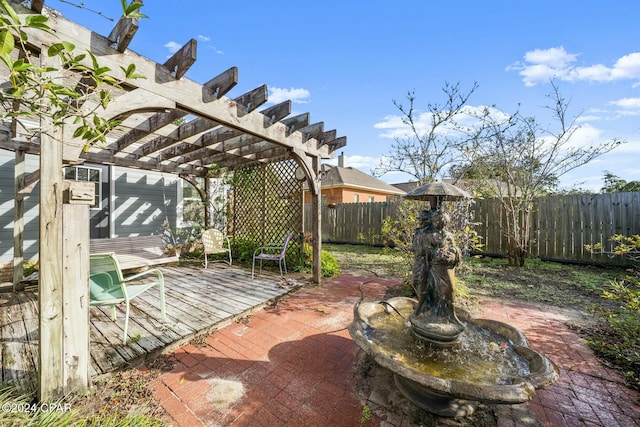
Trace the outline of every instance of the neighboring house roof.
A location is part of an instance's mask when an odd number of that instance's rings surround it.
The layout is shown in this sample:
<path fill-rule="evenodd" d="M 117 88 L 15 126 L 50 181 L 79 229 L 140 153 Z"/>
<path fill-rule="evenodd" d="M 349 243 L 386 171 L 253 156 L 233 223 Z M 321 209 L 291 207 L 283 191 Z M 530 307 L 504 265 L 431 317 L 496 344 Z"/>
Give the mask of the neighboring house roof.
<path fill-rule="evenodd" d="M 413 190 L 419 186 L 419 183 L 416 181 L 405 182 L 394 184 L 392 185 L 406 193 Z M 464 190 L 469 190 L 469 186 L 462 181 L 449 178 L 443 178 L 445 179 L 437 180 L 449 184 L 454 185 Z"/>
<path fill-rule="evenodd" d="M 381 192 L 393 195 L 403 195 L 405 192 L 397 188 L 359 170 L 351 167 L 346 167 L 323 165 L 322 173 L 321 188 L 327 188 L 346 187 Z"/>
<path fill-rule="evenodd" d="M 407 193 L 412 190 L 418 187 L 419 183 L 416 181 L 413 181 L 409 182 L 405 182 L 393 184 L 392 185 L 405 193 Z"/>
<path fill-rule="evenodd" d="M 506 195 L 507 191 L 507 187 L 505 183 L 493 179 L 485 180 L 464 179 L 460 180 L 449 178 L 445 178 L 440 181 L 451 184 L 475 195 L 488 192 L 492 193 L 498 193 L 495 195 Z M 404 191 L 406 193 L 418 187 L 419 183 L 416 181 L 410 181 L 412 182 L 407 182 L 392 184 L 397 188 Z"/>

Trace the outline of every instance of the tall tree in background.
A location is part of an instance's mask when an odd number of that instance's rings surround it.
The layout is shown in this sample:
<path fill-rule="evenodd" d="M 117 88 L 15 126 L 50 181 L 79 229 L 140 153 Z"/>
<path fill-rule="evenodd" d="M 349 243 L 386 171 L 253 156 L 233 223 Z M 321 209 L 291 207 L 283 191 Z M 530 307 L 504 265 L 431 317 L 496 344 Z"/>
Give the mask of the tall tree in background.
<path fill-rule="evenodd" d="M 627 181 L 605 170 L 603 180 L 605 185 L 601 188 L 601 192 L 606 193 L 627 192 L 631 192 L 640 191 L 640 181 Z"/>
<path fill-rule="evenodd" d="M 518 113 L 507 117 L 494 115 L 489 108 L 478 118 L 481 123 L 468 146 L 463 151 L 466 160 L 454 169 L 459 178 L 473 178 L 473 182 L 483 194 L 500 200 L 504 213 L 503 228 L 507 241 L 509 262 L 513 265 L 523 266 L 528 253 L 531 235 L 531 222 L 535 198 L 554 190 L 559 178 L 574 169 L 588 163 L 599 156 L 610 151 L 622 143 L 617 139 L 588 145 L 580 145 L 576 138 L 576 133 L 579 129 L 576 117 L 570 120 L 567 113 L 569 104 L 561 95 L 556 85 L 552 83 L 552 91 L 549 95 L 550 102 L 548 107 L 558 128 L 554 131 L 542 129 L 535 117 L 526 117 Z"/>
<path fill-rule="evenodd" d="M 458 84 L 445 83 L 441 90 L 444 95 L 444 103 L 428 103 L 425 111 L 416 107 L 416 96 L 414 92 L 409 92 L 406 97 L 407 105 L 394 101 L 394 106 L 400 111 L 400 119 L 406 130 L 402 135 L 396 137 L 390 151 L 374 169 L 374 175 L 380 176 L 390 172 L 401 172 L 409 174 L 421 185 L 442 178 L 448 167 L 461 160 L 461 149 L 465 146 L 470 131 L 463 125 L 470 118 L 470 112 L 467 106 L 468 100 L 478 87 L 476 83 L 466 92 Z M 419 212 L 424 208 L 422 203 L 410 200 L 404 200 L 396 205 L 396 214 L 385 219 L 382 231 L 385 242 L 397 250 L 406 264 L 408 275 L 405 279 L 408 283 L 413 261 L 411 243 L 414 230 L 418 223 Z M 457 242 L 467 249 L 478 241 L 469 221 L 469 207 L 468 202 L 463 208 L 458 203 L 450 213 L 454 220 Z"/>
<path fill-rule="evenodd" d="M 426 111 L 416 110 L 416 96 L 414 92 L 409 92 L 406 97 L 408 104 L 403 104 L 393 100 L 394 105 L 401 113 L 400 117 L 402 124 L 406 126 L 407 131 L 404 135 L 396 137 L 389 153 L 379 163 L 374 169 L 374 175 L 381 176 L 390 172 L 401 172 L 409 174 L 421 184 L 427 183 L 441 177 L 445 168 L 460 160 L 460 151 L 466 140 L 467 130 L 460 123 L 461 119 L 468 117 L 465 108 L 470 97 L 479 86 L 475 83 L 467 92 L 460 88 L 460 83 L 454 84 L 445 83 L 442 89 L 445 99 L 443 104 L 433 103 L 428 103 Z"/>

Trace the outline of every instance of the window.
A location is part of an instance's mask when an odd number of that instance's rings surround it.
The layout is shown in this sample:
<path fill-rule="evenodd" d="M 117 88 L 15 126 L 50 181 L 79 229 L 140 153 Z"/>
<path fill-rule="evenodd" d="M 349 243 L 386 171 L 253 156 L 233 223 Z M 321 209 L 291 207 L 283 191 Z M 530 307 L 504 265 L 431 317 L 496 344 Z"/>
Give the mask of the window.
<path fill-rule="evenodd" d="M 70 166 L 64 168 L 64 179 L 70 180 L 91 182 L 94 183 L 95 189 L 94 203 L 90 207 L 93 209 L 100 209 L 102 197 L 101 190 L 101 169 L 82 166 Z"/>
<path fill-rule="evenodd" d="M 181 180 L 182 186 L 182 223 L 198 223 L 203 222 L 204 212 L 203 204 L 197 189 L 191 184 L 185 180 Z M 204 178 L 196 178 L 198 185 L 204 186 Z"/>
<path fill-rule="evenodd" d="M 359 201 L 359 194 L 355 194 L 354 197 L 354 203 L 358 203 Z"/>
<path fill-rule="evenodd" d="M 375 202 L 374 201 L 374 196 L 369 196 L 368 198 L 368 202 L 371 203 Z"/>

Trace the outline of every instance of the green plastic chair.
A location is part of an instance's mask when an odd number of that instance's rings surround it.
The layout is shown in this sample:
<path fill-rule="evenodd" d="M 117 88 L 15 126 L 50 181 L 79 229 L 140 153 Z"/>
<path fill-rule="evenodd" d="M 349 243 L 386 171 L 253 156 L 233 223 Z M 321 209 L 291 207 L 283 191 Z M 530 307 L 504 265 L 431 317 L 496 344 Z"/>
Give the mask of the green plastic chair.
<path fill-rule="evenodd" d="M 116 321 L 116 305 L 123 302 L 126 304 L 123 338 L 123 344 L 126 345 L 128 337 L 127 333 L 130 311 L 130 300 L 157 285 L 159 289 L 162 321 L 166 320 L 165 305 L 164 280 L 162 272 L 157 269 L 148 270 L 124 278 L 122 271 L 114 253 L 90 254 L 90 276 L 89 280 L 90 292 L 90 305 L 97 306 L 111 306 L 112 320 Z M 127 284 L 132 281 L 151 274 L 155 274 L 155 279 L 143 283 Z"/>

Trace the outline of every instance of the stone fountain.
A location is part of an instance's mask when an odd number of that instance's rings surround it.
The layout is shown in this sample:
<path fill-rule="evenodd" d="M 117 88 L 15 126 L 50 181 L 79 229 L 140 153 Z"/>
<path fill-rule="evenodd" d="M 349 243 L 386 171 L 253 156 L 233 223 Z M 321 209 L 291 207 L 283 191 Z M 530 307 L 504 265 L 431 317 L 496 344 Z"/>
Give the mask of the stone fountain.
<path fill-rule="evenodd" d="M 403 395 L 421 408 L 439 416 L 460 417 L 472 414 L 477 402 L 511 404 L 526 402 L 534 397 L 535 390 L 550 385 L 558 379 L 558 371 L 554 364 L 543 355 L 531 349 L 525 336 L 515 328 L 505 323 L 484 319 L 475 319 L 466 312 L 455 307 L 455 267 L 460 263 L 462 255 L 447 227 L 449 218 L 440 208 L 441 201 L 471 197 L 456 187 L 442 183 L 432 183 L 415 190 L 404 197 L 430 201 L 430 209 L 422 212 L 413 240 L 414 263 L 413 270 L 413 284 L 419 299 L 398 297 L 383 301 L 361 301 L 354 309 L 355 318 L 348 331 L 356 343 L 380 365 L 393 373 L 395 384 Z"/>

